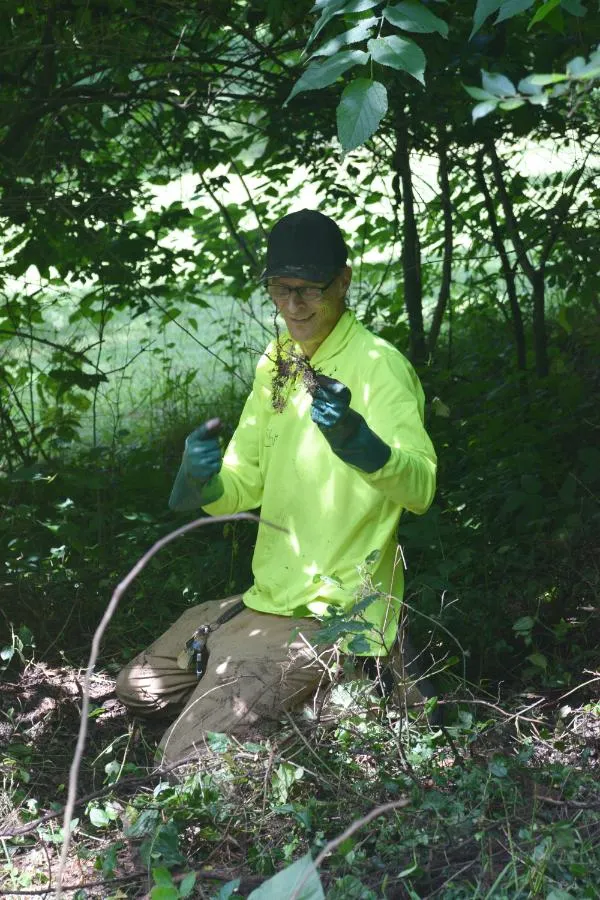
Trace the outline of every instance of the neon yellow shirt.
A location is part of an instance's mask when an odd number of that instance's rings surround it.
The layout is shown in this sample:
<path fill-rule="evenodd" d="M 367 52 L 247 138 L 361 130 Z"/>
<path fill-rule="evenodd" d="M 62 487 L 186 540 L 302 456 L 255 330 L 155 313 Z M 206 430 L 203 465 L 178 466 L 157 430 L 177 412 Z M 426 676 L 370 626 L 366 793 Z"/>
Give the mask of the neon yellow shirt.
<path fill-rule="evenodd" d="M 271 343 L 257 365 L 254 384 L 226 453 L 220 473 L 225 493 L 204 509 L 214 516 L 261 508 L 261 518 L 286 529 L 285 533 L 260 524 L 253 559 L 254 583 L 244 595 L 244 603 L 255 610 L 287 616 L 302 608 L 317 615 L 324 614 L 328 604 L 350 609 L 359 597 L 379 591 L 383 593 L 360 615 L 373 626 L 369 636 L 371 654 L 384 655 L 394 640 L 403 585 L 402 559 L 397 559 L 396 528 L 403 509 L 423 514 L 431 503 L 435 489 L 436 455 L 423 424 L 424 394 L 416 373 L 403 355 L 384 340 L 373 335 L 347 310 L 309 361 L 316 370 L 342 382 L 352 390 L 351 408 L 363 415 L 369 427 L 393 449 L 386 466 L 370 475 L 339 460 L 310 416 L 311 396 L 300 380 L 291 384 L 283 412 L 273 410 L 272 397 L 275 345 Z M 378 560 L 369 568 L 371 586 L 365 583 L 365 561 L 374 554 Z"/>

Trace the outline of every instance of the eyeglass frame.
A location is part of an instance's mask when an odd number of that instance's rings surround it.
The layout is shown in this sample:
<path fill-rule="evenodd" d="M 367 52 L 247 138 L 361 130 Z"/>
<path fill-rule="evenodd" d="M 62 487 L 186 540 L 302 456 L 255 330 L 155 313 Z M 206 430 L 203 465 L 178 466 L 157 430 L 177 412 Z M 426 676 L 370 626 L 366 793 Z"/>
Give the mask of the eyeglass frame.
<path fill-rule="evenodd" d="M 324 294 L 334 283 L 340 274 L 338 271 L 329 282 L 322 286 L 317 285 L 313 286 L 309 285 L 303 285 L 292 287 L 288 285 L 266 284 L 266 290 L 273 302 L 288 303 L 292 293 L 296 293 L 304 302 L 321 302 Z M 276 298 L 271 295 L 269 288 L 278 286 L 282 288 L 286 288 L 288 292 L 286 298 Z M 320 290 L 319 296 L 314 298 L 307 298 L 303 296 L 302 292 L 307 290 L 311 291 Z"/>

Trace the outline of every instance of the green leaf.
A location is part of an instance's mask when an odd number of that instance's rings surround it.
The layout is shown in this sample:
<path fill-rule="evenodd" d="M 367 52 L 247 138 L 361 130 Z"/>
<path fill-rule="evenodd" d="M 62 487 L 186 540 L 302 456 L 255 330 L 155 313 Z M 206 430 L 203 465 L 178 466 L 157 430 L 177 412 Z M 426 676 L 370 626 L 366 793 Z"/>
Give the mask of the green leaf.
<path fill-rule="evenodd" d="M 531 654 L 526 657 L 533 665 L 544 670 L 545 671 L 547 669 L 548 663 L 547 659 L 543 653 L 536 652 Z"/>
<path fill-rule="evenodd" d="M 332 0 L 329 3 L 318 6 L 315 4 L 312 11 L 319 8 L 323 10 L 320 17 L 315 24 L 306 44 L 307 48 L 314 42 L 320 33 L 334 17 L 341 14 L 346 15 L 362 12 L 377 6 L 380 0 L 343 0 Z"/>
<path fill-rule="evenodd" d="M 411 40 L 392 35 L 387 37 L 372 39 L 368 42 L 368 48 L 375 62 L 398 70 L 405 71 L 424 84 L 424 73 L 426 65 L 426 58 L 422 50 Z"/>
<path fill-rule="evenodd" d="M 104 808 L 97 806 L 93 806 L 89 811 L 89 817 L 91 824 L 98 828 L 103 828 L 110 824 L 110 819 Z"/>
<path fill-rule="evenodd" d="M 463 85 L 463 87 L 468 94 L 474 99 L 479 100 L 496 100 L 495 96 L 488 91 L 486 91 L 481 88 L 475 86 L 471 86 Z"/>
<path fill-rule="evenodd" d="M 342 47 L 347 46 L 363 41 L 369 37 L 378 21 L 378 17 L 369 17 L 361 21 L 354 27 L 328 41 L 313 53 L 311 57 L 324 56 L 330 56 L 339 51 Z"/>
<path fill-rule="evenodd" d="M 495 757 L 490 760 L 488 767 L 491 774 L 497 777 L 505 777 L 508 772 L 508 768 L 505 761 L 500 757 Z"/>
<path fill-rule="evenodd" d="M 508 96 L 514 96 L 516 93 L 516 89 L 513 83 L 504 75 L 497 73 L 489 73 L 482 70 L 482 84 L 484 89 L 496 97 L 501 98 Z"/>
<path fill-rule="evenodd" d="M 496 24 L 509 19 L 527 10 L 534 4 L 535 0 L 505 0 L 502 4 L 498 15 L 495 21 Z"/>
<path fill-rule="evenodd" d="M 318 873 L 312 860 L 311 854 L 307 853 L 293 864 L 275 875 L 254 891 L 248 896 L 248 900 L 277 900 L 294 895 L 298 887 L 302 882 L 303 886 L 297 896 L 297 900 L 326 900 Z"/>
<path fill-rule="evenodd" d="M 561 8 L 565 10 L 569 13 L 576 16 L 581 17 L 587 15 L 587 8 L 578 0 L 560 0 Z"/>
<path fill-rule="evenodd" d="M 228 900 L 236 891 L 239 887 L 241 883 L 241 878 L 236 878 L 221 887 L 219 891 L 215 896 L 214 900 Z"/>
<path fill-rule="evenodd" d="M 386 89 L 383 84 L 366 79 L 356 79 L 345 88 L 339 105 L 337 109 L 337 127 L 339 139 L 345 154 L 364 143 L 376 130 L 388 107 Z"/>
<path fill-rule="evenodd" d="M 524 616 L 515 621 L 512 627 L 513 630 L 518 633 L 523 633 L 530 632 L 534 626 L 536 621 L 534 617 L 528 616 Z"/>
<path fill-rule="evenodd" d="M 504 100 L 499 103 L 499 109 L 510 111 L 525 105 L 526 101 L 520 98 L 512 98 L 510 99 Z"/>
<path fill-rule="evenodd" d="M 592 68 L 588 68 L 577 76 L 578 81 L 585 81 L 594 79 L 600 77 L 600 66 L 596 66 Z"/>
<path fill-rule="evenodd" d="M 518 85 L 518 89 L 519 93 L 534 96 L 538 96 L 542 93 L 542 89 L 539 85 L 532 83 L 528 76 L 520 81 Z"/>
<path fill-rule="evenodd" d="M 156 827 L 159 817 L 159 812 L 155 809 L 147 809 L 142 811 L 137 819 L 131 825 L 124 827 L 123 832 L 124 836 L 129 839 L 138 839 L 144 837 L 153 833 Z"/>
<path fill-rule="evenodd" d="M 472 111 L 472 118 L 474 122 L 492 112 L 496 110 L 499 100 L 490 100 L 477 104 Z"/>
<path fill-rule="evenodd" d="M 570 76 L 578 76 L 585 71 L 586 65 L 586 61 L 584 57 L 579 56 L 572 59 L 567 63 L 566 68 L 566 73 Z"/>
<path fill-rule="evenodd" d="M 323 88 L 335 82 L 342 74 L 355 65 L 363 65 L 368 62 L 369 54 L 359 50 L 354 50 L 338 53 L 322 61 L 311 63 L 307 69 L 295 84 L 290 94 L 286 100 L 284 106 L 288 104 L 294 96 L 301 92 Z"/>
<path fill-rule="evenodd" d="M 333 2 L 319 5 L 316 2 L 313 11 L 319 8 L 323 9 L 321 15 L 313 27 L 307 42 L 307 48 L 315 40 L 326 25 L 337 15 L 341 13 L 345 0 L 333 0 Z"/>
<path fill-rule="evenodd" d="M 165 867 L 157 867 L 152 869 L 152 876 L 156 886 L 167 887 L 173 887 L 173 879 L 169 870 Z"/>
<path fill-rule="evenodd" d="M 179 896 L 178 889 L 173 885 L 171 886 L 159 886 L 153 887 L 150 893 L 150 900 L 178 900 Z"/>
<path fill-rule="evenodd" d="M 528 30 L 530 30 L 536 24 L 546 18 L 549 13 L 561 3 L 561 0 L 546 0 L 537 11 L 529 23 Z"/>
<path fill-rule="evenodd" d="M 528 80 L 531 85 L 544 86 L 561 82 L 568 80 L 568 76 L 566 75 L 555 73 L 550 74 L 534 74 L 528 77 Z"/>
<path fill-rule="evenodd" d="M 478 32 L 488 17 L 498 10 L 502 4 L 502 0 L 477 0 L 477 3 L 474 15 L 473 23 L 473 27 L 470 35 L 470 39 Z"/>
<path fill-rule="evenodd" d="M 212 732 L 208 731 L 206 734 L 207 743 L 211 750 L 216 753 L 224 753 L 231 747 L 231 739 L 224 733 Z"/>
<path fill-rule="evenodd" d="M 370 649 L 370 644 L 364 635 L 360 634 L 353 637 L 348 643 L 348 650 L 352 653 L 359 655 L 365 655 L 369 653 Z"/>
<path fill-rule="evenodd" d="M 437 32 L 445 38 L 448 34 L 448 24 L 429 10 L 421 3 L 414 0 L 406 0 L 406 1 L 384 9 L 383 15 L 389 22 L 397 27 L 410 32 L 427 33 Z"/>
<path fill-rule="evenodd" d="M 189 896 L 193 890 L 197 877 L 195 872 L 189 872 L 181 881 L 179 887 L 179 895 L 181 898 L 185 898 Z"/>

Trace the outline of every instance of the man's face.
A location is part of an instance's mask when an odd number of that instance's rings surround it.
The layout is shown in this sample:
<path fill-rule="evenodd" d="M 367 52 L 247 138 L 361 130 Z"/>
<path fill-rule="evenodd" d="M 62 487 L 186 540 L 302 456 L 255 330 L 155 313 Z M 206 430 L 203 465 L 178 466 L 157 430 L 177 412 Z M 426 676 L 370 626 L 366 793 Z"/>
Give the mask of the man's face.
<path fill-rule="evenodd" d="M 274 303 L 282 316 L 293 340 L 300 344 L 306 355 L 310 358 L 336 325 L 345 308 L 345 297 L 351 278 L 351 269 L 347 266 L 327 288 L 319 299 L 313 300 L 304 299 L 298 291 L 292 291 L 286 300 L 274 299 Z M 269 280 L 269 286 L 285 286 L 290 288 L 321 287 L 322 283 L 314 282 L 296 278 L 280 276 Z"/>

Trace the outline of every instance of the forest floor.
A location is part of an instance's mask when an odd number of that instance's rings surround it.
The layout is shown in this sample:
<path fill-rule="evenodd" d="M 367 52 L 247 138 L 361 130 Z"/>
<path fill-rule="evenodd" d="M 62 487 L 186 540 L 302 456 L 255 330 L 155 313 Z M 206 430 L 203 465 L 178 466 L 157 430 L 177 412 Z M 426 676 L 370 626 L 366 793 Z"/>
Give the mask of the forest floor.
<path fill-rule="evenodd" d="M 244 896 L 303 852 L 318 849 L 353 823 L 357 830 L 327 856 L 320 873 L 327 898 L 532 897 L 600 897 L 596 878 L 600 856 L 600 704 L 597 700 L 600 677 L 592 672 L 581 688 L 493 699 L 464 693 L 450 697 L 453 725 L 432 729 L 421 714 L 379 713 L 359 707 L 348 693 L 336 696 L 320 722 L 291 716 L 276 734 L 243 742 L 211 734 L 200 766 L 188 767 L 178 775 L 155 768 L 152 755 L 165 723 L 132 722 L 114 694 L 114 680 L 100 673 L 92 677 L 86 750 L 78 782 L 76 818 L 68 862 L 62 878 L 67 895 L 77 898 L 160 898 Z M 85 672 L 80 669 L 29 662 L 20 672 L 6 673 L 1 695 L 0 760 L 2 765 L 0 895 L 53 897 L 63 836 L 62 823 L 70 766 L 79 730 Z M 375 807 L 396 802 L 397 808 L 362 826 L 359 820 Z"/>

